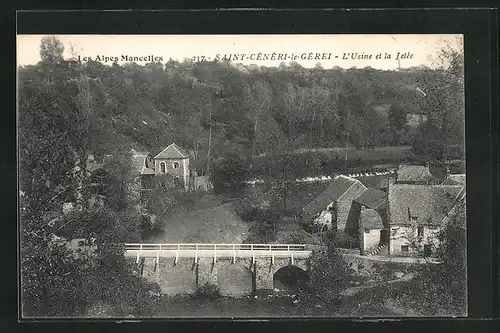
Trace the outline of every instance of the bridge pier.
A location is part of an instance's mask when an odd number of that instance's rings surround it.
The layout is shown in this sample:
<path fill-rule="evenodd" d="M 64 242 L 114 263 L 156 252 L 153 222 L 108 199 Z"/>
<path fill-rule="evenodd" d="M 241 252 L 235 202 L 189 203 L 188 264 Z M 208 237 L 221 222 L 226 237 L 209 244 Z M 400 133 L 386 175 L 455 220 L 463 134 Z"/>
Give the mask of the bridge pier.
<path fill-rule="evenodd" d="M 256 261 L 255 266 L 256 280 L 255 284 L 256 290 L 273 290 L 273 281 L 274 271 L 273 267 L 274 265 L 271 258 L 260 258 Z"/>
<path fill-rule="evenodd" d="M 199 287 L 208 284 L 213 285 L 217 285 L 217 263 L 214 263 L 213 258 L 200 258 L 197 266 L 197 286 Z"/>

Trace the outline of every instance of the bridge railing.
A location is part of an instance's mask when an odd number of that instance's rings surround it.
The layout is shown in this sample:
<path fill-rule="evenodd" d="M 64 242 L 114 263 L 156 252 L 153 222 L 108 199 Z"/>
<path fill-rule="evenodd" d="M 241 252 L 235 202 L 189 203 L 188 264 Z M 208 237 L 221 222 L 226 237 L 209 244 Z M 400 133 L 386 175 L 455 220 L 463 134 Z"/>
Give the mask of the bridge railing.
<path fill-rule="evenodd" d="M 201 251 L 205 250 L 218 251 L 228 250 L 239 251 L 295 251 L 308 251 L 305 244 L 190 244 L 186 243 L 170 244 L 145 244 L 127 243 L 125 246 L 126 250 L 152 251 Z"/>

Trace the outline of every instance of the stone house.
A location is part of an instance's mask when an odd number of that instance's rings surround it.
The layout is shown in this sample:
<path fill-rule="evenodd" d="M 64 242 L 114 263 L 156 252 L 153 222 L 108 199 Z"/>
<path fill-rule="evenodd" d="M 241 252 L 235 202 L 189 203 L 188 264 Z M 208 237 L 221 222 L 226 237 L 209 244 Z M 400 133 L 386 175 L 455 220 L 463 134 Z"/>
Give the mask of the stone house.
<path fill-rule="evenodd" d="M 318 226 L 322 229 L 331 229 L 344 231 L 346 227 L 350 209 L 353 201 L 356 198 L 367 189 L 359 180 L 341 175 L 335 177 L 331 185 L 315 199 L 302 209 L 302 222 L 305 224 L 310 224 Z"/>
<path fill-rule="evenodd" d="M 154 167 L 156 175 L 165 175 L 167 174 L 172 176 L 176 183 L 188 190 L 190 182 L 189 178 L 190 174 L 189 161 L 189 154 L 180 147 L 174 143 L 172 143 L 158 154 L 154 158 Z"/>
<path fill-rule="evenodd" d="M 150 152 L 141 152 L 131 149 L 131 161 L 134 171 L 138 176 L 138 182 L 132 186 L 136 192 L 151 190 L 157 187 L 162 187 L 171 188 L 175 187 L 191 191 L 207 191 L 212 190 L 213 186 L 208 175 L 202 176 L 190 168 L 190 154 L 185 150 L 173 143 L 163 150 L 157 155 L 154 158 Z M 111 159 L 112 155 L 106 155 L 107 159 Z"/>
<path fill-rule="evenodd" d="M 424 166 L 416 165 L 399 165 L 397 170 L 396 183 L 407 184 L 430 184 L 434 178 L 429 169 L 429 165 Z"/>
<path fill-rule="evenodd" d="M 133 149 L 131 150 L 132 158 L 132 165 L 135 171 L 139 176 L 141 187 L 143 189 L 154 189 L 155 183 L 155 166 L 154 161 L 152 155 L 148 152 L 138 152 Z"/>
<path fill-rule="evenodd" d="M 360 254 L 377 254 L 384 250 L 384 253 L 387 253 L 389 238 L 389 224 L 387 212 L 387 197 L 386 192 L 373 188 L 369 188 L 353 200 L 350 211 L 346 228 L 346 232 L 350 235 L 357 238 L 359 243 Z"/>
<path fill-rule="evenodd" d="M 389 254 L 396 256 L 413 256 L 417 255 L 432 256 L 439 244 L 438 234 L 454 211 L 454 207 L 465 199 L 465 187 L 461 185 L 428 185 L 400 184 L 390 182 L 388 190 L 388 213 L 390 224 Z"/>

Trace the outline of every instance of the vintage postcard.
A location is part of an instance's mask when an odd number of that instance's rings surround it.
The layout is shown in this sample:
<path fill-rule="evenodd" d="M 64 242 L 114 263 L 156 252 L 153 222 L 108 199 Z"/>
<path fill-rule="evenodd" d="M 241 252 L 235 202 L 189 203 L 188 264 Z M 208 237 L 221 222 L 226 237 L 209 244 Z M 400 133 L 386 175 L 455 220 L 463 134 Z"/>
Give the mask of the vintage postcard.
<path fill-rule="evenodd" d="M 464 61 L 463 36 L 442 34 L 346 35 L 17 35 L 17 51 L 21 301 L 22 318 L 151 318 L 374 317 L 467 316 Z"/>

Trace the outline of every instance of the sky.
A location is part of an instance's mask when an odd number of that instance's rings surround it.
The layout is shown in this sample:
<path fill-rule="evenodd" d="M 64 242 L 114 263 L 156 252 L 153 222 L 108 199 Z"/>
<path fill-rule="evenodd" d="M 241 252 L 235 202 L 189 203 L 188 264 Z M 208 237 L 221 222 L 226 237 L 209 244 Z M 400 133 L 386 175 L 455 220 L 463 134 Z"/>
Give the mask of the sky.
<path fill-rule="evenodd" d="M 261 66 L 278 66 L 285 58 L 287 63 L 293 60 L 307 68 L 314 67 L 319 62 L 323 68 L 331 68 L 337 66 L 343 68 L 357 67 L 358 68 L 369 67 L 386 70 L 424 65 L 433 68 L 437 65 L 437 54 L 447 44 L 460 49 L 463 42 L 462 35 L 427 34 L 413 35 L 404 35 L 395 34 L 391 35 L 55 35 L 65 44 L 65 57 L 71 57 L 70 47 L 73 46 L 73 54 L 82 58 L 87 57 L 110 65 L 116 57 L 119 63 L 127 62 L 126 57 L 144 57 L 134 62 L 144 64 L 154 57 L 164 63 L 171 59 L 181 61 L 188 57 L 196 61 L 211 60 L 233 54 L 245 54 L 233 62 L 246 65 L 253 64 Z M 17 61 L 20 66 L 35 64 L 40 61 L 39 48 L 42 35 L 17 35 Z M 352 55 L 360 57 L 362 59 L 352 59 Z M 387 58 L 388 53 L 392 58 Z"/>

